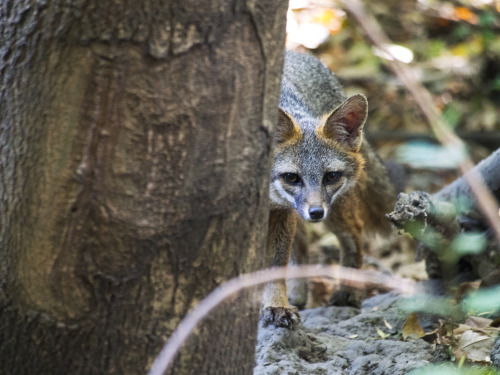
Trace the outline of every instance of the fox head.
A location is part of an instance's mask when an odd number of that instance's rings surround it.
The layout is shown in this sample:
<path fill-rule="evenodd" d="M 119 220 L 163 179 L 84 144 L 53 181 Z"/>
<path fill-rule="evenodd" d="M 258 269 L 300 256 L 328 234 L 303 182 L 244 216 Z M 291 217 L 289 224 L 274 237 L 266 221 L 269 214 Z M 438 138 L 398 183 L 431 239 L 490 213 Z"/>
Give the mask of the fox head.
<path fill-rule="evenodd" d="M 274 140 L 274 160 L 270 184 L 270 196 L 272 204 L 276 207 L 291 208 L 295 209 L 303 219 L 312 222 L 318 222 L 324 220 L 337 199 L 354 187 L 363 167 L 364 160 L 360 152 L 362 141 L 362 131 L 367 115 L 367 99 L 362 95 L 354 95 L 346 100 L 330 113 L 318 119 L 303 113 L 296 114 L 296 118 L 280 109 L 279 119 Z"/>

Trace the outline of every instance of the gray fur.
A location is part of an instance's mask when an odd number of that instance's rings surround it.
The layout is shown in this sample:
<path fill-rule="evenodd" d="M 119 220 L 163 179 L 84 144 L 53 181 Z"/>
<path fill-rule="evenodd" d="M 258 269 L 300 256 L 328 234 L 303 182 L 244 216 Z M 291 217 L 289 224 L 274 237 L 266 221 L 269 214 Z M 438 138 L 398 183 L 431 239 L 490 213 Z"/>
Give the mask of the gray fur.
<path fill-rule="evenodd" d="M 334 73 L 333 73 L 317 59 L 308 55 L 287 51 L 286 53 L 280 101 L 280 108 L 293 116 L 298 120 L 302 117 L 303 111 L 307 109 L 308 115 L 317 118 L 331 112 L 346 99 L 343 89 Z"/>
<path fill-rule="evenodd" d="M 302 132 L 302 139 L 294 145 L 276 152 L 271 179 L 271 199 L 274 204 L 283 208 L 294 208 L 304 220 L 310 220 L 307 213 L 308 207 L 313 206 L 322 206 L 327 217 L 331 205 L 336 196 L 345 194 L 353 185 L 360 166 L 352 156 L 341 148 L 333 148 L 330 143 L 323 139 L 318 138 L 315 132 L 323 116 L 328 115 L 346 101 L 341 85 L 333 73 L 318 60 L 311 56 L 287 51 L 285 61 L 281 92 L 280 107 L 284 112 L 298 123 Z M 298 174 L 303 182 L 303 186 L 295 186 L 287 184 L 280 184 L 281 188 L 294 199 L 293 203 L 286 199 L 287 195 L 278 193 L 273 183 L 282 179 L 283 174 L 288 172 Z M 334 123 L 332 128 L 337 136 L 332 131 L 332 136 L 341 143 L 348 144 L 351 140 L 359 146 L 362 139 L 361 133 L 350 134 L 338 124 Z M 323 182 L 324 173 L 338 171 L 342 173 L 342 178 L 339 183 L 326 186 Z M 281 124 L 277 130 L 280 135 L 285 127 L 284 134 L 290 126 L 285 126 Z M 366 100 L 363 96 L 359 96 L 364 102 L 366 107 Z M 364 115 L 362 123 L 366 119 Z M 350 102 L 359 103 L 355 100 Z"/>

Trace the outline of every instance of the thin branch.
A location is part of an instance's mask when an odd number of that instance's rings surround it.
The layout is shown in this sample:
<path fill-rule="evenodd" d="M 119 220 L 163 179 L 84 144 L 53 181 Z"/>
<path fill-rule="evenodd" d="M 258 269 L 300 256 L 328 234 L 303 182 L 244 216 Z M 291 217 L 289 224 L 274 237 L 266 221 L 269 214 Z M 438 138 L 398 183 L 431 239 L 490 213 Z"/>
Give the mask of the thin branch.
<path fill-rule="evenodd" d="M 393 59 L 385 60 L 390 68 L 410 93 L 424 114 L 436 137 L 443 145 L 455 153 L 459 152 L 461 159 L 458 165 L 477 200 L 480 209 L 494 231 L 500 243 L 500 220 L 498 216 L 499 206 L 497 201 L 486 187 L 480 175 L 476 172 L 471 170 L 473 166 L 463 141 L 444 123 L 439 111 L 435 105 L 428 90 L 421 85 L 412 72 L 406 65 L 396 59 L 387 47 L 391 42 L 375 18 L 366 9 L 361 0 L 343 0 L 344 7 L 356 20 L 372 43 Z"/>
<path fill-rule="evenodd" d="M 274 268 L 241 275 L 222 284 L 199 303 L 181 322 L 164 346 L 152 365 L 148 375 L 163 375 L 166 371 L 184 342 L 194 329 L 207 314 L 225 299 L 243 289 L 255 286 L 275 280 L 283 279 L 313 277 L 327 277 L 341 280 L 346 284 L 362 287 L 369 285 L 381 285 L 401 292 L 405 294 L 411 294 L 417 292 L 419 288 L 414 281 L 385 275 L 377 272 L 359 270 L 334 266 L 302 265 L 302 266 Z"/>

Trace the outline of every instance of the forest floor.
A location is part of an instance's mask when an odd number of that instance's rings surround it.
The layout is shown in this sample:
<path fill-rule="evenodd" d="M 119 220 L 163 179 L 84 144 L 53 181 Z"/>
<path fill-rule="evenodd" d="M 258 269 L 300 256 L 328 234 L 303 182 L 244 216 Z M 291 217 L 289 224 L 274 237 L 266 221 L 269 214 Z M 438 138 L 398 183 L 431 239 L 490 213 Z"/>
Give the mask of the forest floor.
<path fill-rule="evenodd" d="M 425 261 L 415 261 L 415 252 L 418 242 L 406 234 L 399 234 L 395 228 L 391 237 L 382 239 L 378 238 L 371 241 L 365 252 L 364 269 L 413 280 L 421 285 L 425 295 L 407 297 L 380 287 L 366 291 L 369 297 L 364 301 L 361 308 L 329 306 L 329 301 L 338 284 L 335 280 L 324 278 L 313 278 L 308 280 L 308 297 L 305 309 L 301 311 L 302 323 L 294 330 L 260 325 L 256 353 L 256 364 L 254 375 L 303 374 L 366 374 L 387 375 L 406 374 L 415 370 L 415 374 L 440 374 L 446 369 L 452 374 L 495 374 L 493 367 L 477 367 L 487 365 L 500 366 L 500 339 L 495 340 L 500 330 L 500 313 L 453 316 L 452 311 L 466 291 L 479 287 L 479 281 L 470 281 L 457 285 L 454 296 L 446 295 L 444 286 L 440 280 L 428 280 Z M 322 225 L 315 224 L 307 227 L 308 232 L 310 263 L 335 264 L 340 259 L 337 238 Z M 436 181 L 444 185 L 457 175 L 455 170 L 432 169 L 422 170 L 405 166 L 408 184 L 406 191 L 421 189 L 432 192 L 437 190 Z M 471 371 L 486 369 L 491 372 L 456 372 L 458 363 Z"/>
<path fill-rule="evenodd" d="M 312 374 L 373 374 L 388 375 L 407 374 L 410 370 L 434 363 L 443 363 L 450 360 L 448 349 L 443 346 L 437 346 L 422 339 L 412 337 L 402 342 L 401 337 L 402 328 L 409 317 L 400 296 L 395 293 L 385 293 L 366 299 L 361 309 L 350 307 L 320 307 L 301 311 L 302 323 L 296 330 L 260 326 L 256 354 L 256 367 L 253 375 Z M 430 331 L 436 318 L 427 314 L 420 314 L 419 321 L 424 329 Z"/>

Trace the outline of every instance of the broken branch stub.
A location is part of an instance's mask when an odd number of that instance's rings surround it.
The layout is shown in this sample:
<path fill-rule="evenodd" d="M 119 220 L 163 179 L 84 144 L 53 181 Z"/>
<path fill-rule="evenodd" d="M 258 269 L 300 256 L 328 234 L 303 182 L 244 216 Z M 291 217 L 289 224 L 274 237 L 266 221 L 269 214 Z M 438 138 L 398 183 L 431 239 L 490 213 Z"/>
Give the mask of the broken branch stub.
<path fill-rule="evenodd" d="M 387 219 L 391 221 L 397 228 L 403 230 L 429 247 L 436 249 L 445 249 L 461 230 L 460 225 L 456 218 L 456 211 L 454 205 L 448 202 L 441 201 L 437 200 L 427 193 L 420 191 L 416 191 L 409 194 L 400 193 L 393 212 L 386 214 Z"/>

